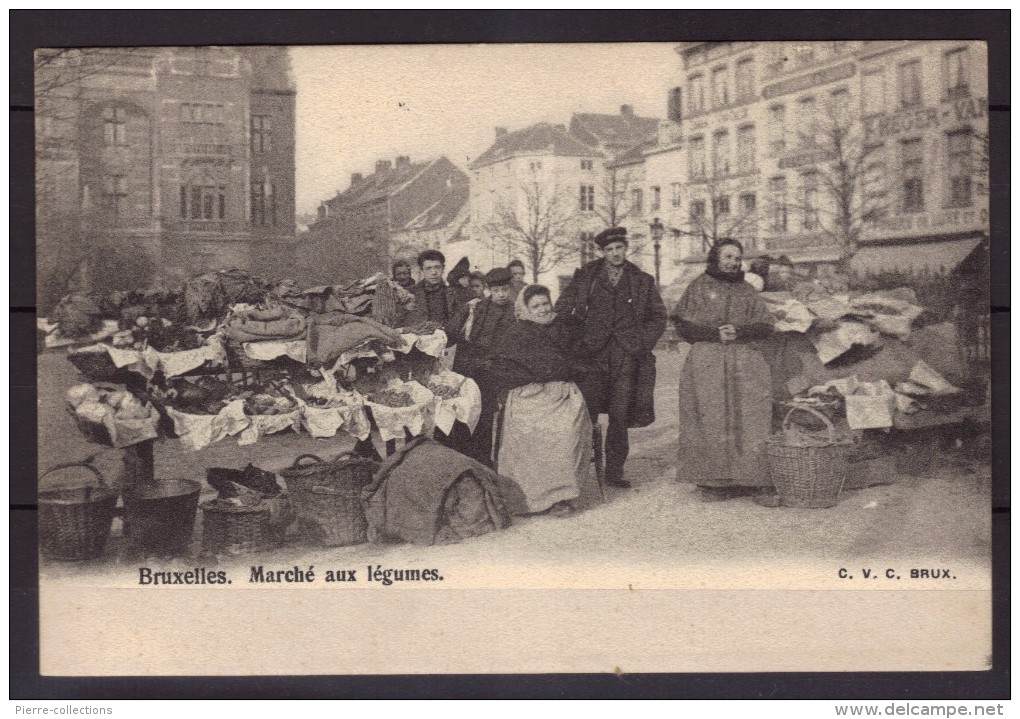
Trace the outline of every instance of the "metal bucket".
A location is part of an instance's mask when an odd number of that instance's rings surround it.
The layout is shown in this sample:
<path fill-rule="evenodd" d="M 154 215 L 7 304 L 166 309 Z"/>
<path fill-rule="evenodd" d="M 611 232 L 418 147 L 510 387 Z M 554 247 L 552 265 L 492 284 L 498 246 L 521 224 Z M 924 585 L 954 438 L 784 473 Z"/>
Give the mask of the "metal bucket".
<path fill-rule="evenodd" d="M 179 556 L 187 553 L 192 537 L 202 483 L 186 479 L 159 480 L 153 484 L 141 484 L 123 494 L 125 535 L 133 549 L 160 556 Z"/>

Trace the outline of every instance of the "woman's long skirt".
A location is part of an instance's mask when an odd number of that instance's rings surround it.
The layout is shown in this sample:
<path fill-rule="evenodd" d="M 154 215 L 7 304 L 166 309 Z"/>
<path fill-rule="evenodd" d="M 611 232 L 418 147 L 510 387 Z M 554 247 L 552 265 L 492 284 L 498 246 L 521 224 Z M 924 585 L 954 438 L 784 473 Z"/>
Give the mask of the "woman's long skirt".
<path fill-rule="evenodd" d="M 593 476 L 592 453 L 592 426 L 585 402 L 578 387 L 573 382 L 551 382 L 543 384 L 532 384 L 510 390 L 505 406 L 497 469 L 501 476 L 511 479 L 515 486 L 506 498 L 514 514 L 526 514 L 544 511 L 560 501 L 575 500 L 575 506 L 584 507 L 599 501 L 599 489 Z"/>
<path fill-rule="evenodd" d="M 693 345 L 681 370 L 679 393 L 679 423 L 678 480 L 709 487 L 748 486 L 764 486 L 772 484 L 768 476 L 764 444 L 771 432 L 772 390 L 769 368 L 762 354 L 753 345 L 700 342 Z"/>

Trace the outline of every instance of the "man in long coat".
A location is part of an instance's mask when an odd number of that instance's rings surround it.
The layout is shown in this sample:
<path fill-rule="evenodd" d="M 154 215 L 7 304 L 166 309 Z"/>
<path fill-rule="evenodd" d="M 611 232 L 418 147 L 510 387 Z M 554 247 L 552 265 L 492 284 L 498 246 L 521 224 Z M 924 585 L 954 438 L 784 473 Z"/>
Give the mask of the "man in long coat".
<path fill-rule="evenodd" d="M 457 448 L 478 461 L 491 467 L 492 425 L 498 402 L 499 383 L 493 372 L 493 361 L 496 349 L 506 332 L 515 322 L 513 305 L 511 301 L 511 273 L 507 268 L 497 267 L 484 277 L 491 293 L 489 298 L 473 300 L 459 310 L 447 327 L 448 343 L 457 347 L 453 370 L 475 380 L 481 392 L 482 406 L 480 417 L 474 433 L 470 438 L 465 438 L 462 425 L 455 425 L 453 440 Z"/>
<path fill-rule="evenodd" d="M 666 311 L 653 277 L 626 259 L 628 245 L 625 228 L 615 226 L 600 233 L 594 238 L 604 257 L 586 264 L 575 272 L 573 278 L 556 303 L 556 312 L 573 325 L 579 337 L 575 352 L 580 360 L 588 365 L 588 370 L 579 383 L 594 424 L 602 413 L 608 414 L 609 420 L 605 446 L 606 482 L 613 486 L 627 488 L 631 484 L 623 478 L 623 468 L 629 452 L 628 429 L 647 426 L 654 422 L 655 357 L 652 352 L 666 328 Z"/>

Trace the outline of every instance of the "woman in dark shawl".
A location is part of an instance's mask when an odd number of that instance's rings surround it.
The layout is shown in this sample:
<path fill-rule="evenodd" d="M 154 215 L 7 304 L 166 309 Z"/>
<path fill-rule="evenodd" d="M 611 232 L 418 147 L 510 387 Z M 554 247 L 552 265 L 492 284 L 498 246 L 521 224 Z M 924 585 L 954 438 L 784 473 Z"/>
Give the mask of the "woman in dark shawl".
<path fill-rule="evenodd" d="M 520 492 L 513 492 L 510 501 L 515 514 L 529 514 L 550 510 L 552 514 L 563 515 L 598 500 L 599 492 L 591 473 L 592 445 L 592 426 L 583 397 L 572 379 L 572 368 L 563 327 L 553 312 L 549 289 L 533 284 L 524 288 L 516 300 L 515 310 L 518 320 L 504 335 L 497 350 L 496 370 L 506 394 L 497 467 L 499 474 L 513 480 Z"/>
<path fill-rule="evenodd" d="M 693 345 L 681 370 L 679 394 L 680 423 L 677 480 L 697 483 L 706 502 L 752 493 L 759 487 L 766 495 L 771 485 L 765 469 L 764 443 L 771 431 L 772 401 L 769 367 L 755 342 L 772 334 L 772 320 L 764 302 L 753 287 L 745 281 L 741 267 L 743 247 L 733 239 L 721 239 L 710 250 L 706 272 L 690 284 L 671 316 L 680 337 Z"/>

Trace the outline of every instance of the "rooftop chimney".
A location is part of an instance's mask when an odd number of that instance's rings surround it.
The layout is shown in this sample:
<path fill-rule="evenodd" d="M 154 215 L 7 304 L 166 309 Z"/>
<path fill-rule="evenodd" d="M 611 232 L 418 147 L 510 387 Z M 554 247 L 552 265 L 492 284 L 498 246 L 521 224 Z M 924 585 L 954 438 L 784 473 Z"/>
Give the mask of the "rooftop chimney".
<path fill-rule="evenodd" d="M 496 139 L 506 136 L 508 132 L 507 128 L 502 126 L 497 126 L 495 129 L 495 135 Z"/>
<path fill-rule="evenodd" d="M 397 168 L 406 167 L 410 165 L 410 156 L 397 156 L 396 159 L 395 164 Z"/>
<path fill-rule="evenodd" d="M 627 117 L 633 116 L 633 106 L 628 104 L 620 105 L 620 114 L 623 116 L 629 116 Z"/>
<path fill-rule="evenodd" d="M 387 160 L 377 160 L 375 168 L 376 173 L 380 173 L 385 172 L 390 170 L 392 166 L 391 161 Z"/>
<path fill-rule="evenodd" d="M 363 179 L 363 174 L 359 172 L 357 173 L 351 173 L 351 184 L 352 186 L 362 181 Z"/>

